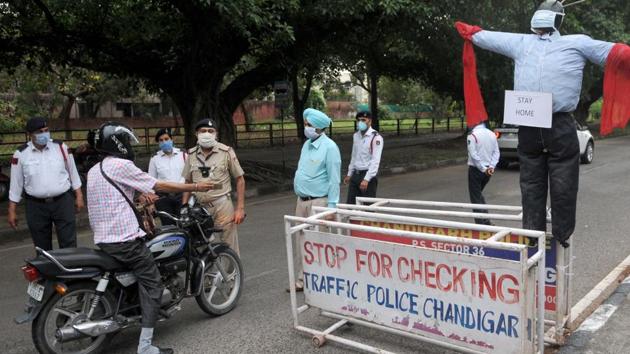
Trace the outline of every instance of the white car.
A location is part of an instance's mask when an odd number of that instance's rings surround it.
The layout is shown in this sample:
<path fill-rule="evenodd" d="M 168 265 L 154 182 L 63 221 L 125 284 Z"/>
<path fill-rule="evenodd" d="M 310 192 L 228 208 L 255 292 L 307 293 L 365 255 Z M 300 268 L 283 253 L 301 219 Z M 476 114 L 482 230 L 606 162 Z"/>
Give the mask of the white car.
<path fill-rule="evenodd" d="M 518 161 L 517 146 L 518 148 L 518 127 L 516 126 L 504 125 L 494 130 L 498 143 L 500 151 L 500 159 L 497 167 L 504 168 L 508 166 L 510 162 Z M 587 126 L 582 125 L 576 121 L 578 139 L 580 148 L 581 162 L 585 164 L 589 164 L 592 163 L 594 155 L 594 139 Z"/>

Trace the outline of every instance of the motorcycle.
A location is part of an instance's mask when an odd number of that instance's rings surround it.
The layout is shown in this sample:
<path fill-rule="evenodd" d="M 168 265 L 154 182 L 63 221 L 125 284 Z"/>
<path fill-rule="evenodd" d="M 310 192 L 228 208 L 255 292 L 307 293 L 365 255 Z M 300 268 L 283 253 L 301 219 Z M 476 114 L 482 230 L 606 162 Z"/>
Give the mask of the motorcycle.
<path fill-rule="evenodd" d="M 27 290 L 29 297 L 24 313 L 14 320 L 19 324 L 32 321 L 32 336 L 35 347 L 40 353 L 53 354 L 79 353 L 83 354 L 100 352 L 114 334 L 130 327 L 140 325 L 141 315 L 136 277 L 116 260 L 100 250 L 88 248 L 76 248 L 47 251 L 37 248 L 38 255 L 34 259 L 28 260 L 22 270 L 29 284 Z M 220 316 L 230 311 L 235 307 L 240 296 L 244 277 L 240 260 L 237 254 L 225 244 L 214 242 L 214 223 L 208 211 L 197 203 L 193 195 L 178 218 L 163 211 L 156 214 L 173 220 L 177 225 L 158 228 L 154 238 L 146 242 L 160 271 L 164 289 L 161 300 L 160 321 L 168 319 L 181 308 L 182 299 L 194 297 L 199 307 L 210 316 Z"/>

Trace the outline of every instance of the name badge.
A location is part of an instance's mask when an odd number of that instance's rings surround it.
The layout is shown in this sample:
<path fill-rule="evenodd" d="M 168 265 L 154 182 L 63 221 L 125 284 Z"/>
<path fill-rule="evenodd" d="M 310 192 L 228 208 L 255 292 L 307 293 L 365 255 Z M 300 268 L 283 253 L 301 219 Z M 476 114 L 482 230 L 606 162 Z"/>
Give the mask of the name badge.
<path fill-rule="evenodd" d="M 551 128 L 552 124 L 552 93 L 537 92 L 517 91 L 505 90 L 504 120 L 504 124 L 509 124 L 523 126 L 547 128 Z"/>

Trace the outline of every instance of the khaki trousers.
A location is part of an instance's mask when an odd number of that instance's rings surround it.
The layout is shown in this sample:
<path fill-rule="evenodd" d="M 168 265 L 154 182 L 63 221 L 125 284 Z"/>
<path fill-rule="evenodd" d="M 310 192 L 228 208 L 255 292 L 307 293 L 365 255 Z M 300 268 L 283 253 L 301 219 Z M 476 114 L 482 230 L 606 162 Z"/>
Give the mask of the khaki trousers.
<path fill-rule="evenodd" d="M 294 260 L 294 265 L 296 269 L 296 281 L 298 285 L 303 286 L 303 274 L 302 253 L 301 246 L 305 235 L 301 231 L 294 238 L 294 252 L 293 256 Z M 311 210 L 315 206 L 324 207 L 328 205 L 327 198 L 319 198 L 306 201 L 302 201 L 299 197 L 297 199 L 295 215 L 299 217 L 308 217 L 315 213 Z"/>
<path fill-rule="evenodd" d="M 223 231 L 220 235 L 220 240 L 224 242 L 240 256 L 237 229 L 237 225 L 234 224 L 234 207 L 230 196 L 228 194 L 227 198 L 221 197 L 215 202 L 206 203 L 208 212 L 212 215 L 216 229 L 222 229 Z"/>

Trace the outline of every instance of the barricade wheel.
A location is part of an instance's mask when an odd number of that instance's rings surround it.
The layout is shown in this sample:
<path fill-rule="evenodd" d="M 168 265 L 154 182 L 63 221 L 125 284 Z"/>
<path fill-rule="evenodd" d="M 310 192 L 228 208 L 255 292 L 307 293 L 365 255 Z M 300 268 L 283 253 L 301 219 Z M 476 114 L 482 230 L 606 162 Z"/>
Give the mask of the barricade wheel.
<path fill-rule="evenodd" d="M 324 345 L 326 341 L 325 337 L 321 335 L 317 335 L 312 338 L 312 342 L 314 346 L 314 347 L 318 348 Z"/>

